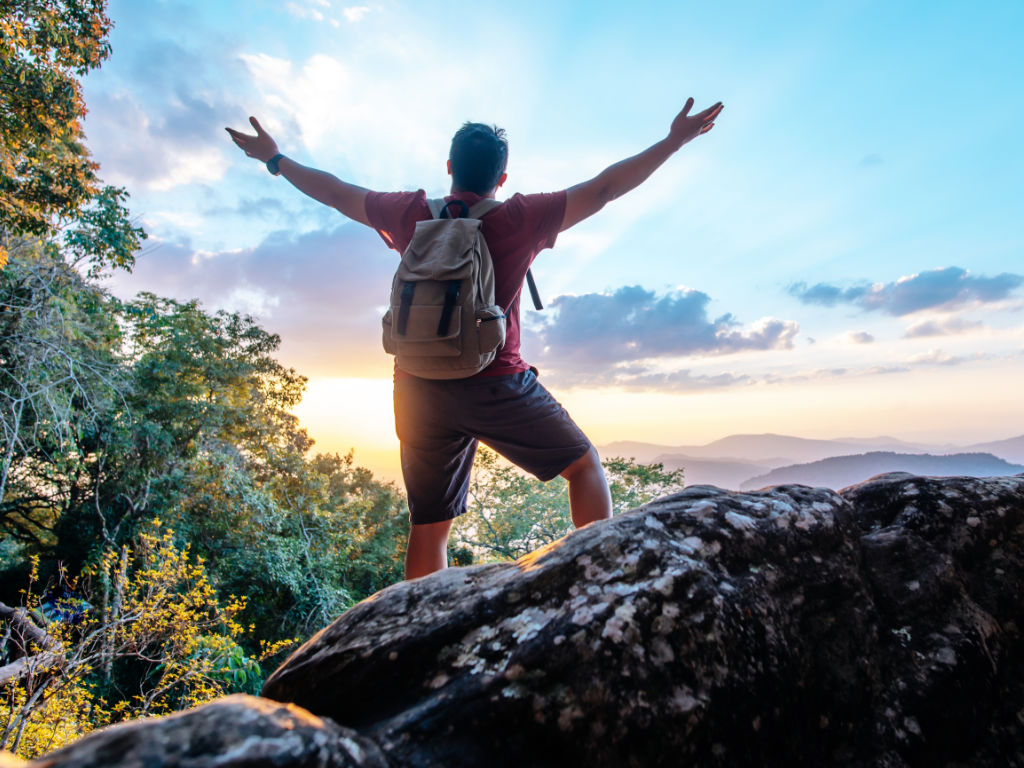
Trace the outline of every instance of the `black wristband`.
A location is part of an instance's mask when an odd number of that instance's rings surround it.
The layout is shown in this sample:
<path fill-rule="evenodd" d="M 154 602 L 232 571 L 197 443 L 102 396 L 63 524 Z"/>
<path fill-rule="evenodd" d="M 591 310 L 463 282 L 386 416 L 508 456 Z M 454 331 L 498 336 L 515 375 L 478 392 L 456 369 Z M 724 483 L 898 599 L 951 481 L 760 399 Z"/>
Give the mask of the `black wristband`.
<path fill-rule="evenodd" d="M 279 161 L 285 157 L 282 153 L 277 153 L 266 162 L 266 166 L 268 170 L 272 175 L 276 176 L 281 174 L 279 167 Z"/>

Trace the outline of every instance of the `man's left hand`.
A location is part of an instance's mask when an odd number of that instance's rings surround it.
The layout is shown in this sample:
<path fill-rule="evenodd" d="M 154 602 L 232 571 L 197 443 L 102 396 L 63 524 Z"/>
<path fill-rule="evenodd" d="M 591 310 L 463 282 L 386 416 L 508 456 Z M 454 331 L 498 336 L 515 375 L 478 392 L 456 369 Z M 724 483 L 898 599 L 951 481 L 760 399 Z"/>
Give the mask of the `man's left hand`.
<path fill-rule="evenodd" d="M 242 149 L 247 156 L 255 158 L 265 163 L 279 152 L 276 142 L 261 126 L 255 117 L 250 117 L 249 122 L 256 131 L 256 135 L 245 134 L 230 128 L 225 129 L 229 134 L 236 145 Z"/>

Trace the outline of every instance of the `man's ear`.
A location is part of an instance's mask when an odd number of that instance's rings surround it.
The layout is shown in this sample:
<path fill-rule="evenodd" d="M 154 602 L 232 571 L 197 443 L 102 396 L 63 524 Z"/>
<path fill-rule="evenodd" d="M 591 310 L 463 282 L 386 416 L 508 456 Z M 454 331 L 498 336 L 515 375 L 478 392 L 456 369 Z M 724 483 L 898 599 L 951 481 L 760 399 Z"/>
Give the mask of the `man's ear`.
<path fill-rule="evenodd" d="M 450 159 L 446 161 L 447 173 L 448 175 L 452 175 L 452 168 L 451 161 Z"/>
<path fill-rule="evenodd" d="M 507 173 L 502 173 L 502 174 L 500 178 L 497 183 L 496 188 L 499 188 L 503 186 L 507 179 Z"/>

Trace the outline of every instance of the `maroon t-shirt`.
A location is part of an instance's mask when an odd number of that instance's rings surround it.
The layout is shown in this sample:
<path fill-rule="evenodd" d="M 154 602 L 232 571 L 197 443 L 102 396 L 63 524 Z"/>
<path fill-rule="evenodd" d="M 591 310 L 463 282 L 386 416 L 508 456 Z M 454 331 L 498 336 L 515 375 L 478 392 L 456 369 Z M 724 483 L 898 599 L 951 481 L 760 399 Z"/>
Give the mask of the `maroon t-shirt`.
<path fill-rule="evenodd" d="M 482 217 L 481 230 L 492 256 L 495 276 L 495 302 L 504 308 L 507 316 L 506 341 L 493 362 L 477 375 L 481 376 L 519 373 L 529 368 L 520 355 L 520 296 L 526 273 L 536 255 L 542 250 L 553 246 L 564 218 L 567 192 L 523 195 L 517 193 Z M 388 246 L 401 253 L 412 239 L 417 222 L 431 218 L 424 190 L 413 192 L 380 193 L 370 191 L 365 200 L 366 217 Z M 445 197 L 446 202 L 458 198 L 471 206 L 482 198 L 474 193 L 466 192 Z"/>

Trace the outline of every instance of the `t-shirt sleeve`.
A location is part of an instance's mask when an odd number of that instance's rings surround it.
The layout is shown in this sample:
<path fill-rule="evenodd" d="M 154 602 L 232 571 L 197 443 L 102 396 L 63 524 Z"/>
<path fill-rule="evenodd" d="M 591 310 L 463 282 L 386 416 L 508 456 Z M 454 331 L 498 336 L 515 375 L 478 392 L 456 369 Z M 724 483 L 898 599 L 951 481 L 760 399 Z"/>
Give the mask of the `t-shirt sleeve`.
<path fill-rule="evenodd" d="M 368 221 L 389 247 L 400 252 L 404 251 L 414 232 L 416 223 L 423 218 L 424 211 L 428 211 L 425 192 L 420 190 L 414 192 L 392 192 L 388 193 L 371 191 L 366 195 L 365 208 Z"/>
<path fill-rule="evenodd" d="M 515 213 L 520 222 L 521 231 L 531 233 L 535 252 L 553 247 L 564 219 L 567 195 L 565 190 L 552 193 L 540 193 L 524 195 L 517 194 L 510 200 L 516 207 Z"/>

